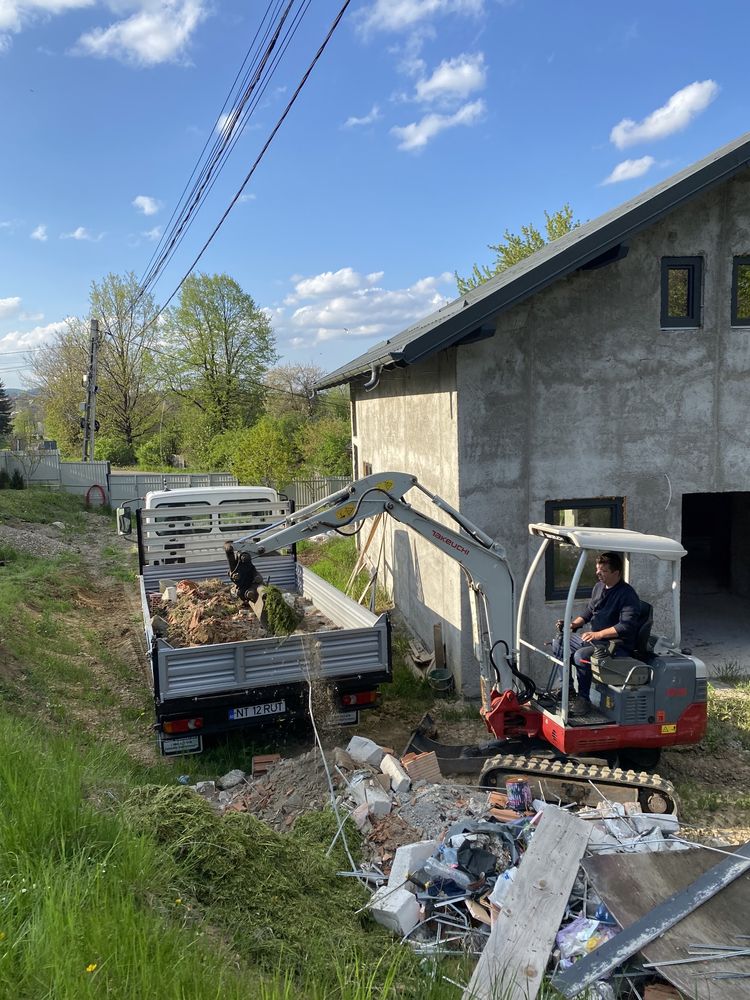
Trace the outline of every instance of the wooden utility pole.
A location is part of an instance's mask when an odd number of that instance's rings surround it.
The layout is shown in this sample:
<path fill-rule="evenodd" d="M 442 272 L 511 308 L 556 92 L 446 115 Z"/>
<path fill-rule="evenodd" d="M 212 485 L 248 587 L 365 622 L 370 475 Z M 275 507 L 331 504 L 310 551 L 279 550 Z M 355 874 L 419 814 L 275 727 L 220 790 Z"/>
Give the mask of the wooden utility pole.
<path fill-rule="evenodd" d="M 98 319 L 91 319 L 90 324 L 90 339 L 88 368 L 83 377 L 83 384 L 87 391 L 86 400 L 84 404 L 84 415 L 81 421 L 83 432 L 82 461 L 94 461 L 96 422 L 97 363 L 97 354 L 100 340 Z"/>

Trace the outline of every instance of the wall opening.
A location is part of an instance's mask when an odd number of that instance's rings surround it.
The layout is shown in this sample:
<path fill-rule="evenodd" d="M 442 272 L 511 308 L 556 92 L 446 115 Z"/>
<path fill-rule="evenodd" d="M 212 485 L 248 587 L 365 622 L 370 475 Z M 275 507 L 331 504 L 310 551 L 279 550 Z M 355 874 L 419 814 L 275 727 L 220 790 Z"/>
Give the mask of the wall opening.
<path fill-rule="evenodd" d="M 697 656 L 705 660 L 712 673 L 719 673 L 730 664 L 750 671 L 750 512 L 750 492 L 685 494 L 682 501 L 682 543 L 688 553 L 683 560 L 681 574 L 683 635 L 685 642 Z"/>

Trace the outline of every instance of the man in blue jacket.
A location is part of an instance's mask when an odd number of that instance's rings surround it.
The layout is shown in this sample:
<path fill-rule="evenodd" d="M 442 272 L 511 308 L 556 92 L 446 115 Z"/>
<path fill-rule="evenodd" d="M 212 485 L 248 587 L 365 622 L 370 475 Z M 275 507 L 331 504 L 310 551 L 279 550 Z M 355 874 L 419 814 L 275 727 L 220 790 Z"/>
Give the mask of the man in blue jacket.
<path fill-rule="evenodd" d="M 578 694 L 572 705 L 572 713 L 580 715 L 591 711 L 590 692 L 592 677 L 590 658 L 596 648 L 595 643 L 605 643 L 613 639 L 621 640 L 614 655 L 632 656 L 637 639 L 641 602 L 634 588 L 622 579 L 623 564 L 621 554 L 614 552 L 605 552 L 597 557 L 596 570 L 597 582 L 594 586 L 590 600 L 584 612 L 571 621 L 570 649 L 576 669 Z M 553 653 L 560 658 L 563 650 L 562 634 L 553 641 Z M 562 630 L 563 622 L 558 621 L 558 628 Z M 577 631 L 586 626 L 579 636 Z"/>

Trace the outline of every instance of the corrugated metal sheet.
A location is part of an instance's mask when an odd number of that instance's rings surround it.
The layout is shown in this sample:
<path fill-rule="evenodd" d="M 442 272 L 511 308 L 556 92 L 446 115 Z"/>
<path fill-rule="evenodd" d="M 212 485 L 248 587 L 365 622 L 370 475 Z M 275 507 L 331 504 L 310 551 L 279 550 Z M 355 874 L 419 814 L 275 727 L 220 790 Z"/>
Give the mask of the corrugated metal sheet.
<path fill-rule="evenodd" d="M 297 589 L 307 598 L 328 618 L 337 624 L 351 628 L 364 628 L 374 626 L 380 619 L 366 608 L 361 606 L 335 587 L 318 576 L 311 570 L 297 563 Z"/>

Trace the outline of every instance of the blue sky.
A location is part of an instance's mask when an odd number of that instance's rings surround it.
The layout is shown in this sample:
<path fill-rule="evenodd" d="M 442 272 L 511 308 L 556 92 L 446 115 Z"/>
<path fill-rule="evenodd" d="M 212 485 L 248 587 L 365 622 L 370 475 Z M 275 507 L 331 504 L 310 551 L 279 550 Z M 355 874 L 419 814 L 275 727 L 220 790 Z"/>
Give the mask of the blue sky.
<path fill-rule="evenodd" d="M 282 360 L 335 368 L 456 296 L 453 272 L 468 273 L 474 261 L 490 261 L 487 244 L 569 201 L 578 219 L 591 219 L 750 129 L 747 40 L 750 18 L 747 3 L 646 0 L 617 5 L 594 0 L 354 0 L 247 189 L 200 262 L 201 271 L 230 273 L 271 315 Z M 110 272 L 142 275 L 204 147 L 263 14 L 266 4 L 221 0 L 0 0 L 0 378 L 10 387 L 22 385 L 24 349 L 39 349 L 70 316 L 87 314 L 89 284 Z M 157 302 L 167 300 L 238 189 L 340 7 L 340 3 L 314 0 L 266 92 L 170 266 L 152 290 Z"/>

